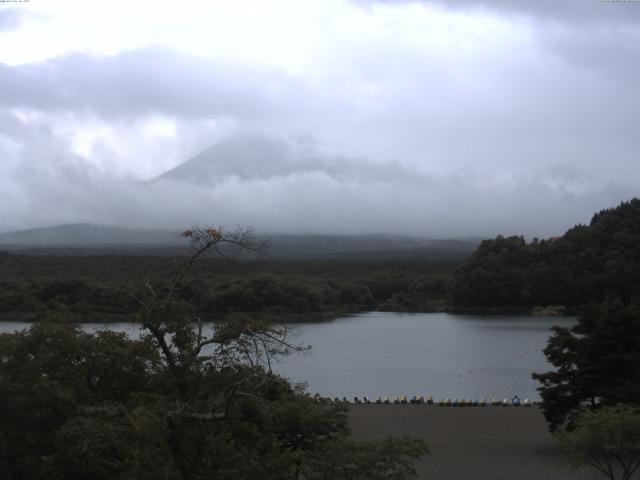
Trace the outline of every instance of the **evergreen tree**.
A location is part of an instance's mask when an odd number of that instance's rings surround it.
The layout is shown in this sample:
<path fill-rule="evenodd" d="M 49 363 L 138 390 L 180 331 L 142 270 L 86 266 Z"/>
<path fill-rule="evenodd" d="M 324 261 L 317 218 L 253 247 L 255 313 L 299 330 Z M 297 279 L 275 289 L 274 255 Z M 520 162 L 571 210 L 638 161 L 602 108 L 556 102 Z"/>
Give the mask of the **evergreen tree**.
<path fill-rule="evenodd" d="M 543 410 L 551 431 L 561 427 L 572 427 L 575 416 L 587 406 L 595 408 L 599 405 L 640 404 L 640 307 L 636 304 L 624 305 L 618 298 L 599 305 L 593 305 L 587 308 L 572 328 L 554 327 L 554 333 L 544 351 L 548 360 L 557 370 L 545 373 L 534 373 L 532 377 L 542 384 L 539 389 L 543 403 Z"/>

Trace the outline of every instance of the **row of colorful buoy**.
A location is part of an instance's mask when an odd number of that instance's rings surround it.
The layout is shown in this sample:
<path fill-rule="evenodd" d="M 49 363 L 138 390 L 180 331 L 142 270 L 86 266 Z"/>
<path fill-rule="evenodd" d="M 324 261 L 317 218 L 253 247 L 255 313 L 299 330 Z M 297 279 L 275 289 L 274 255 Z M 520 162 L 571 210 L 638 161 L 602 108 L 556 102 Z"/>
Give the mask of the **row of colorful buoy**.
<path fill-rule="evenodd" d="M 445 398 L 435 402 L 432 396 L 410 396 L 412 397 L 402 396 L 385 397 L 377 396 L 374 400 L 370 399 L 366 396 L 360 397 L 356 396 L 350 399 L 345 396 L 341 398 L 336 397 L 325 399 L 333 403 L 342 403 L 365 404 L 375 403 L 378 404 L 420 404 L 435 405 L 450 407 L 481 406 L 501 406 L 506 407 L 513 406 L 518 407 L 520 406 L 529 407 L 534 404 L 528 399 L 520 400 L 518 396 L 514 396 L 511 400 L 504 398 L 503 400 L 479 398 L 473 399 L 456 399 Z M 316 400 L 323 400 L 320 396 L 316 394 Z"/>

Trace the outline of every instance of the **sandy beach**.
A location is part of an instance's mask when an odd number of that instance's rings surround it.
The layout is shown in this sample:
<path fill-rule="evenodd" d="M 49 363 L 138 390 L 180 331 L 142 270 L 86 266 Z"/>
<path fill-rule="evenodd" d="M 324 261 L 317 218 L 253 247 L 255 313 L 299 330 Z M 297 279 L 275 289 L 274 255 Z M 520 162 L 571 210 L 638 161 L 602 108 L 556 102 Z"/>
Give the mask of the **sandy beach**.
<path fill-rule="evenodd" d="M 420 479 L 458 480 L 596 480 L 605 478 L 599 473 L 589 468 L 573 471 L 563 465 L 559 457 L 554 438 L 548 433 L 543 415 L 537 407 L 528 408 L 522 407 L 466 407 L 460 408 L 405 404 L 397 405 L 351 405 L 350 420 L 353 438 L 360 440 L 378 439 L 390 434 L 396 436 L 409 435 L 424 439 L 429 445 L 431 454 L 424 457 L 417 466 Z"/>

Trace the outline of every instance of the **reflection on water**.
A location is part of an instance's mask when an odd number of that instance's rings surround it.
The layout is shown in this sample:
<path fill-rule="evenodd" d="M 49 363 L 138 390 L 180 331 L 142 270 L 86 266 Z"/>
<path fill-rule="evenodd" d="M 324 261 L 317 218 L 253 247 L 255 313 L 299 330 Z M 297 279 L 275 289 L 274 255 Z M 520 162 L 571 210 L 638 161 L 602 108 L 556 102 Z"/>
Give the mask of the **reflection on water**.
<path fill-rule="evenodd" d="M 276 364 L 274 369 L 296 382 L 307 381 L 311 393 L 335 396 L 432 395 L 436 397 L 470 397 L 505 398 L 517 394 L 522 398 L 537 399 L 536 384 L 531 378 L 531 373 L 549 370 L 541 350 L 546 344 L 552 325 L 570 326 L 576 319 L 555 317 L 450 315 L 441 313 L 421 314 L 408 314 L 381 312 L 372 312 L 363 314 L 341 317 L 329 322 L 297 324 L 299 343 L 313 345 L 310 352 L 289 357 Z M 107 328 L 136 336 L 140 333 L 139 325 L 128 323 L 109 324 L 84 324 L 83 328 L 88 331 Z M 28 324 L 16 322 L 2 322 L 0 332 L 14 331 L 27 328 Z"/>

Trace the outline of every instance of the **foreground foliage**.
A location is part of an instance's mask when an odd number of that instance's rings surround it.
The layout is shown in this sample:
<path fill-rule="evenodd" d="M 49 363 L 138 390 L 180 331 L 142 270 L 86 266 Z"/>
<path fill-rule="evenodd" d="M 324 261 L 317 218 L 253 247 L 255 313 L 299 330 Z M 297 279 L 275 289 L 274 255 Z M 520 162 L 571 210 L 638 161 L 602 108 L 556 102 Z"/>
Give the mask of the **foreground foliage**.
<path fill-rule="evenodd" d="M 73 326 L 40 323 L 21 333 L 0 335 L 0 471 L 7 480 L 195 479 L 401 479 L 416 476 L 412 461 L 428 451 L 422 440 L 390 438 L 381 443 L 357 443 L 349 440 L 346 406 L 317 401 L 271 371 L 272 359 L 304 348 L 292 341 L 289 330 L 239 315 L 229 317 L 206 332 L 190 304 L 183 302 L 177 292 L 198 257 L 224 243 L 242 249 L 254 249 L 250 230 L 227 234 L 218 228 L 184 232 L 195 248 L 185 263 L 181 265 L 173 281 L 161 287 L 148 282 L 136 289 L 121 289 L 138 307 L 143 336 L 135 341 L 122 334 L 106 331 L 89 334 Z"/>
<path fill-rule="evenodd" d="M 540 392 L 545 416 L 552 430 L 565 426 L 571 429 L 575 416 L 585 408 L 595 408 L 599 405 L 616 405 L 620 403 L 640 406 L 640 306 L 636 303 L 627 305 L 616 299 L 600 305 L 593 305 L 586 309 L 573 328 L 554 327 L 554 333 L 544 351 L 547 360 L 557 369 L 551 372 L 534 374 L 533 378 L 541 382 Z"/>
<path fill-rule="evenodd" d="M 611 480 L 629 480 L 640 467 L 640 410 L 622 406 L 616 407 L 605 407 L 595 412 L 586 412 L 581 415 L 574 430 L 561 432 L 557 436 L 561 443 L 564 456 L 570 465 L 577 468 L 583 465 L 588 465 L 596 469 Z"/>

